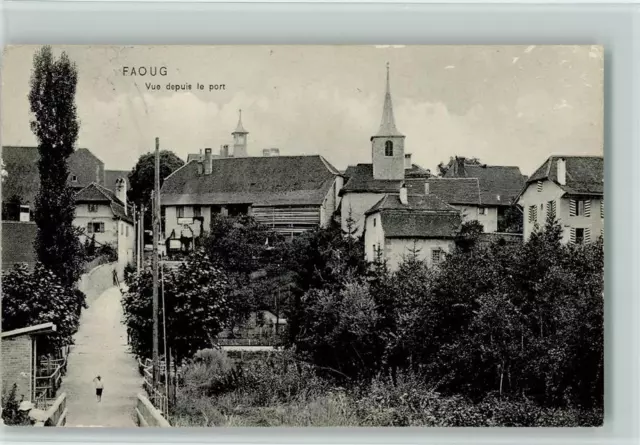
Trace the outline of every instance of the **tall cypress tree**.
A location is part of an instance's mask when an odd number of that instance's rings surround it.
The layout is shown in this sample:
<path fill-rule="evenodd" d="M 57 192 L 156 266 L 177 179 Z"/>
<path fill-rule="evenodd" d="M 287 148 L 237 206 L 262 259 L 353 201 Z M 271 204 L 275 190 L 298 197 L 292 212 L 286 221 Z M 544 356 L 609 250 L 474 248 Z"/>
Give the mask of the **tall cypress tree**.
<path fill-rule="evenodd" d="M 35 118 L 31 121 L 31 128 L 38 140 L 40 187 L 35 204 L 35 220 L 38 228 L 36 242 L 36 250 L 39 261 L 58 276 L 64 284 L 71 285 L 77 281 L 81 273 L 82 259 L 81 247 L 77 233 L 73 226 L 75 209 L 74 192 L 67 184 L 68 172 L 67 159 L 73 153 L 79 130 L 79 124 L 76 114 L 75 96 L 77 83 L 77 68 L 64 52 L 57 60 L 53 55 L 51 47 L 45 45 L 34 55 L 29 97 L 30 108 Z"/>

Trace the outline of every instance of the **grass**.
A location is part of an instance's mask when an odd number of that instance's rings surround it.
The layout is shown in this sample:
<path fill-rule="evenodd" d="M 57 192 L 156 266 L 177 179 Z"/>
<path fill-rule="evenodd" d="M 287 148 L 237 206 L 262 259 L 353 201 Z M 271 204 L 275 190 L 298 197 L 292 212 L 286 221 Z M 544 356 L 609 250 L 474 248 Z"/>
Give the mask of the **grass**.
<path fill-rule="evenodd" d="M 240 372 L 224 354 L 214 352 L 205 355 L 186 367 L 184 384 L 179 391 L 171 419 L 172 425 L 179 427 L 236 427 L 287 426 L 291 427 L 414 426 L 448 427 L 453 426 L 597 426 L 602 424 L 603 412 L 573 408 L 543 408 L 526 399 L 510 399 L 489 395 L 481 402 L 475 404 L 461 396 L 441 395 L 414 374 L 401 374 L 395 383 L 384 377 L 348 388 L 342 388 L 316 376 L 311 366 L 297 364 L 288 354 L 240 364 Z"/>

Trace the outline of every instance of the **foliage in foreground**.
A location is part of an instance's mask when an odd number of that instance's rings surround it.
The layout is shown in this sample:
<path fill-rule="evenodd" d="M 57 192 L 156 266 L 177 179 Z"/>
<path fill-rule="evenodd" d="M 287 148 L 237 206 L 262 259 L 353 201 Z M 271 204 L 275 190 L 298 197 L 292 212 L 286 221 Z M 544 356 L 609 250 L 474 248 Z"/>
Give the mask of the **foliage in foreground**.
<path fill-rule="evenodd" d="M 61 282 L 56 275 L 38 262 L 31 273 L 25 265 L 18 265 L 3 274 L 2 285 L 2 329 L 7 331 L 44 323 L 51 322 L 56 325 L 56 332 L 43 336 L 38 346 L 40 352 L 52 352 L 60 347 L 72 344 L 72 336 L 77 332 L 81 310 L 86 307 L 85 296 L 82 292 Z"/>
<path fill-rule="evenodd" d="M 32 423 L 26 412 L 19 410 L 20 403 L 22 400 L 17 400 L 17 385 L 14 383 L 9 391 L 3 391 L 2 398 L 2 420 L 5 425 L 12 426 L 30 426 Z"/>
<path fill-rule="evenodd" d="M 474 402 L 460 395 L 448 396 L 439 393 L 413 372 L 400 372 L 395 379 L 378 375 L 371 380 L 345 387 L 340 387 L 316 375 L 312 365 L 298 361 L 292 354 L 286 352 L 247 362 L 241 362 L 235 369 L 223 352 L 215 351 L 205 354 L 206 358 L 189 363 L 184 370 L 184 383 L 180 388 L 171 421 L 176 426 L 425 426 L 449 427 L 454 426 L 593 426 L 602 424 L 602 411 L 597 409 L 585 410 L 574 408 L 544 408 L 523 397 L 501 397 L 490 393 L 482 401 Z"/>

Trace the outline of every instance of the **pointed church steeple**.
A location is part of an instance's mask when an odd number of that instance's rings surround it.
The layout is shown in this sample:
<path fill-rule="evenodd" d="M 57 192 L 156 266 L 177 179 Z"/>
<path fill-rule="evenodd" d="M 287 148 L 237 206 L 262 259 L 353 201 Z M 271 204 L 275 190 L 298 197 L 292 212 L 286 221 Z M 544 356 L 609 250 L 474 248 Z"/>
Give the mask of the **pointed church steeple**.
<path fill-rule="evenodd" d="M 382 117 L 379 130 L 375 135 L 371 137 L 372 149 L 373 179 L 380 180 L 400 180 L 404 179 L 404 144 L 405 136 L 398 131 L 395 124 L 390 87 L 389 65 L 387 62 L 386 83 L 386 87 Z"/>
<path fill-rule="evenodd" d="M 386 88 L 383 109 L 380 127 L 375 137 L 404 136 L 397 130 L 393 110 L 392 99 L 390 89 L 390 84 L 389 63 L 386 64 Z"/>

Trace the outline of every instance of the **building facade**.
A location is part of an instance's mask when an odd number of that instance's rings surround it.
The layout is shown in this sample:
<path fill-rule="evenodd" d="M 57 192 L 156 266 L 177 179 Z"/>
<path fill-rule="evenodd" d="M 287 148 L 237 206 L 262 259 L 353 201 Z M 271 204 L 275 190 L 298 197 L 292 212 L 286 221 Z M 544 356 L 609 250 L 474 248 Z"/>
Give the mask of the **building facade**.
<path fill-rule="evenodd" d="M 462 222 L 460 212 L 434 195 L 408 195 L 406 186 L 401 188 L 398 194 L 387 194 L 366 212 L 364 227 L 365 259 L 369 262 L 384 260 L 391 271 L 395 271 L 409 257 L 426 262 L 429 267 L 437 266 L 454 247 L 454 240 Z"/>
<path fill-rule="evenodd" d="M 592 242 L 604 235 L 604 157 L 592 156 L 550 156 L 528 180 L 518 200 L 524 211 L 524 239 L 528 240 L 532 233 L 543 228 L 548 218 L 552 217 L 562 226 L 562 243 L 585 243 Z"/>
<path fill-rule="evenodd" d="M 286 236 L 294 236 L 319 226 L 327 226 L 333 219 L 340 200 L 339 191 L 342 185 L 342 178 L 338 171 L 321 156 L 278 156 L 213 158 L 210 148 L 206 149 L 203 161 L 192 160 L 166 178 L 161 189 L 161 206 L 165 216 L 164 237 L 170 249 L 189 250 L 195 239 L 209 230 L 213 215 L 251 215 L 259 222 Z"/>
<path fill-rule="evenodd" d="M 116 250 L 118 258 L 117 270 L 120 275 L 124 272 L 125 265 L 134 263 L 134 255 L 136 243 L 136 235 L 134 229 L 132 210 L 129 206 L 124 204 L 126 200 L 126 183 L 123 178 L 117 185 L 117 194 L 98 184 L 92 184 L 79 191 L 76 195 L 76 212 L 73 224 L 83 230 L 80 239 L 83 243 L 88 239 L 95 239 L 96 245 L 110 245 Z"/>

